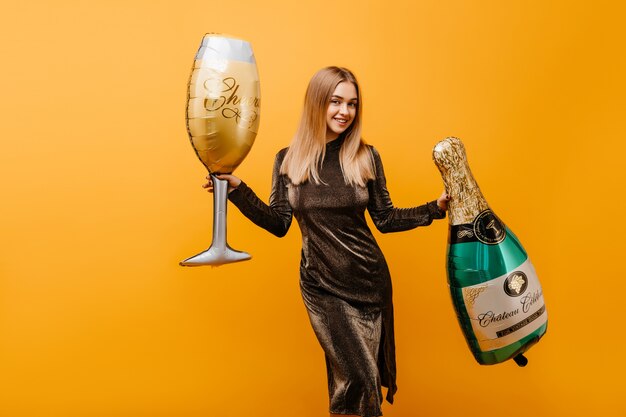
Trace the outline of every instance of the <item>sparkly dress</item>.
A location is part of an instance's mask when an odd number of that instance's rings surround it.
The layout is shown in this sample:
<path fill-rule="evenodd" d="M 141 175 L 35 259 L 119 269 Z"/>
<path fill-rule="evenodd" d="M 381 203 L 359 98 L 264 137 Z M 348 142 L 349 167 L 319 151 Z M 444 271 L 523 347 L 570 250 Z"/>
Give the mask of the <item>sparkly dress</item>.
<path fill-rule="evenodd" d="M 269 206 L 262 202 L 244 182 L 229 194 L 229 200 L 237 206 L 243 214 L 256 224 L 277 236 L 285 236 L 294 215 L 302 232 L 302 246 L 300 270 L 300 285 L 303 299 L 314 331 L 325 353 L 331 413 L 352 414 L 368 417 L 381 415 L 382 394 L 381 385 L 388 388 L 386 398 L 391 404 L 396 390 L 396 373 L 391 279 L 385 259 L 366 222 L 365 213 L 366 208 L 376 226 L 383 233 L 407 230 L 431 224 L 432 220 L 445 217 L 445 212 L 438 210 L 436 200 L 418 207 L 403 209 L 394 208 L 388 193 L 383 168 L 379 154 L 373 147 L 369 146 L 375 168 L 375 179 L 368 182 L 366 187 L 345 185 L 339 161 L 339 151 L 344 139 L 340 137 L 326 145 L 326 153 L 319 176 L 325 184 L 317 185 L 308 181 L 297 186 L 292 184 L 287 176 L 280 174 L 280 167 L 287 149 L 280 150 L 275 160 Z"/>

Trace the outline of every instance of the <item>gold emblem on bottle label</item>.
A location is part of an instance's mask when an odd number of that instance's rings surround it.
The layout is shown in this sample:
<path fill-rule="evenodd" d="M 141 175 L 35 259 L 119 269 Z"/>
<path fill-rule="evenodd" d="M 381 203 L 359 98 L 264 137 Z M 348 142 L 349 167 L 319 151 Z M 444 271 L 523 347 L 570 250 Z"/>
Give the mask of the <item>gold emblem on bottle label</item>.
<path fill-rule="evenodd" d="M 485 210 L 478 215 L 474 221 L 473 226 L 475 235 L 480 242 L 491 245 L 497 244 L 503 241 L 506 236 L 506 230 L 504 225 L 491 210 Z"/>
<path fill-rule="evenodd" d="M 504 286 L 504 290 L 506 294 L 512 297 L 518 297 L 523 294 L 526 290 L 528 286 L 528 279 L 525 273 L 521 271 L 515 271 L 509 275 L 505 281 Z"/>

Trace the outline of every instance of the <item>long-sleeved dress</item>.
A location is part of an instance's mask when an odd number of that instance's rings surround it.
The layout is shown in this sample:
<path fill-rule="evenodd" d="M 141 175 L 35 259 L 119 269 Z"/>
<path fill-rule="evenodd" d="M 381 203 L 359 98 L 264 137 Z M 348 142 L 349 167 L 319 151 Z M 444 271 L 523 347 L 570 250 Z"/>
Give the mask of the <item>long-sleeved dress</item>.
<path fill-rule="evenodd" d="M 244 183 L 229 194 L 229 200 L 237 206 L 244 215 L 259 226 L 280 237 L 286 235 L 294 214 L 302 231 L 302 246 L 300 270 L 300 283 L 303 299 L 314 331 L 325 353 L 331 413 L 360 415 L 366 417 L 381 415 L 382 394 L 381 385 L 388 388 L 386 398 L 391 404 L 396 390 L 396 372 L 391 278 L 385 259 L 368 226 L 364 215 L 366 208 L 376 226 L 382 233 L 408 230 L 420 226 L 429 225 L 433 219 L 445 217 L 445 212 L 438 209 L 436 200 L 418 207 L 404 209 L 394 208 L 389 195 L 380 156 L 374 148 L 369 146 L 375 169 L 375 179 L 368 181 L 366 188 L 345 184 L 339 161 L 339 151 L 344 139 L 341 137 L 327 144 L 320 175 L 323 185 L 307 181 L 297 186 L 292 184 L 287 176 L 280 174 L 280 167 L 287 149 L 280 150 L 275 159 L 269 207 Z"/>

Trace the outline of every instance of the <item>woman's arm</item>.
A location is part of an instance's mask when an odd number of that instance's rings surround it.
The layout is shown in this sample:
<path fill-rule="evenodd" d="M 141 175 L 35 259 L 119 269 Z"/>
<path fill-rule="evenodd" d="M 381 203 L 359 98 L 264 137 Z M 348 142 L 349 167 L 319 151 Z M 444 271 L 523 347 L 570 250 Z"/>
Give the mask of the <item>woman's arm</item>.
<path fill-rule="evenodd" d="M 373 159 L 375 171 L 375 179 L 368 182 L 369 197 L 368 210 L 373 221 L 378 230 L 384 233 L 409 230 L 421 226 L 425 226 L 431 224 L 434 219 L 438 219 L 445 218 L 445 212 L 449 198 L 445 193 L 438 199 L 417 207 L 407 208 L 395 208 L 391 200 L 386 185 L 386 180 L 382 163 L 380 156 L 374 147 L 370 147 Z"/>
<path fill-rule="evenodd" d="M 268 205 L 261 201 L 248 185 L 236 177 L 229 175 L 218 176 L 218 178 L 228 180 L 231 190 L 228 195 L 229 200 L 249 219 L 257 225 L 265 229 L 276 236 L 281 237 L 285 235 L 289 229 L 292 219 L 292 209 L 288 201 L 287 186 L 283 177 L 280 173 L 280 167 L 285 153 L 284 150 L 277 154 L 274 165 L 272 177 L 272 188 Z M 210 183 L 205 185 L 205 188 L 212 188 Z"/>

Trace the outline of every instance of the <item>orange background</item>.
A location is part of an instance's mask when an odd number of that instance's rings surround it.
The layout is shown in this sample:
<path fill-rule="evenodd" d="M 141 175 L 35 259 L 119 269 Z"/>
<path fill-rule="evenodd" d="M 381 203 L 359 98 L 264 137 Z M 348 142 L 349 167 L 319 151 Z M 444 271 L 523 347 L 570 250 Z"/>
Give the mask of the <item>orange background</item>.
<path fill-rule="evenodd" d="M 236 173 L 267 200 L 274 153 L 288 144 L 296 126 L 307 81 L 317 69 L 327 65 L 349 66 L 357 75 L 363 88 L 365 139 L 380 149 L 391 193 L 398 206 L 416 205 L 437 197 L 443 185 L 429 154 L 436 141 L 453 134 L 464 139 L 473 171 L 490 205 L 524 243 L 540 276 L 549 313 L 549 334 L 528 352 L 529 365 L 523 370 L 511 362 L 489 367 L 477 366 L 465 344 L 452 309 L 445 278 L 446 221 L 403 234 L 377 235 L 394 276 L 399 391 L 394 406 L 384 405 L 385 416 L 626 416 L 623 377 L 626 372 L 623 294 L 624 237 L 621 228 L 624 202 L 624 116 L 626 110 L 624 9 L 615 2 L 527 1 L 361 1 L 138 1 L 33 1 L 3 5 L 0 28 L 2 37 L 0 155 L 2 185 L 0 263 L 0 417 L 198 417 L 203 416 L 316 417 L 328 414 L 324 358 L 308 322 L 298 287 L 300 236 L 296 226 L 281 240 L 253 226 L 231 205 L 228 224 L 230 245 L 253 253 L 253 261 L 216 268 L 180 268 L 177 262 L 206 248 L 211 234 L 211 197 L 201 189 L 205 173 L 189 144 L 184 119 L 187 82 L 195 52 L 205 31 L 229 33 L 250 40 L 257 58 L 263 97 L 260 131 L 252 151 Z"/>

